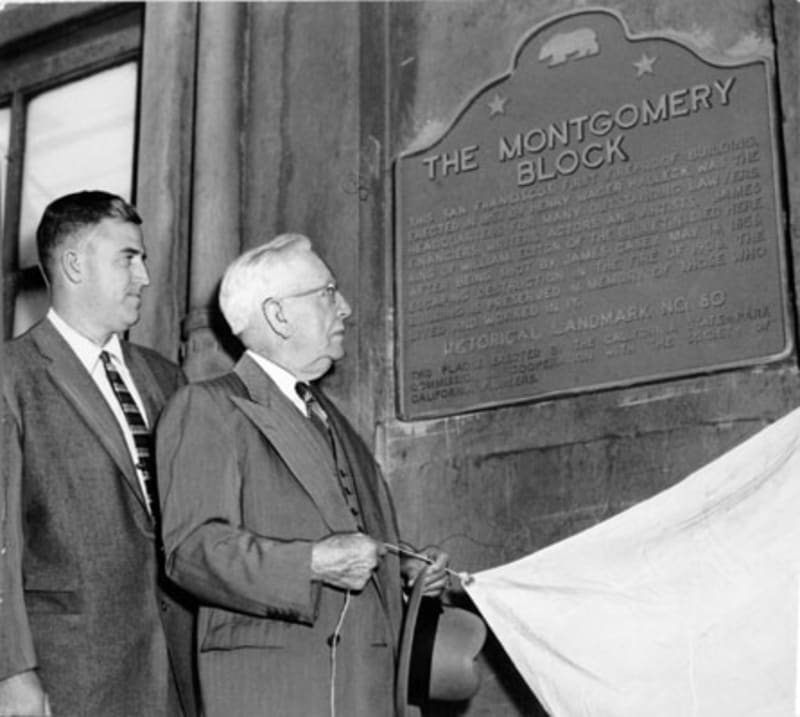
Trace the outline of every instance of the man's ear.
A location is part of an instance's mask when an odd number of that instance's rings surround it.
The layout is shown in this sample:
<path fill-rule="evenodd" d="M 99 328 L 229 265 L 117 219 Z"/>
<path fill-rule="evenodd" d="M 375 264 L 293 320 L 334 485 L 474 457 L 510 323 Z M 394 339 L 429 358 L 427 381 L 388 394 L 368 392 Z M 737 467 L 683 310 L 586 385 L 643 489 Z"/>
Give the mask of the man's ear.
<path fill-rule="evenodd" d="M 290 336 L 290 326 L 288 321 L 284 315 L 280 302 L 273 299 L 268 299 L 262 303 L 262 312 L 267 323 L 275 333 L 285 339 Z"/>
<path fill-rule="evenodd" d="M 58 260 L 58 265 L 68 282 L 75 284 L 82 280 L 82 273 L 81 258 L 79 252 L 74 249 L 70 248 L 63 251 Z"/>

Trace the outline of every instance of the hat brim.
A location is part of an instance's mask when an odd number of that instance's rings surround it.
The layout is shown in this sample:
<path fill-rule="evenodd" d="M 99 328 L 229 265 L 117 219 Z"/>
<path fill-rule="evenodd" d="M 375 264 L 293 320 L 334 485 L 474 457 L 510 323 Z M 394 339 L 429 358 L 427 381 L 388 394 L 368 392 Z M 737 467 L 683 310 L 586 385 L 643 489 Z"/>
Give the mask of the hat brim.
<path fill-rule="evenodd" d="M 424 597 L 424 569 L 418 577 L 410 595 L 403 622 L 395 686 L 395 704 L 397 717 L 410 717 L 408 705 L 424 706 L 429 699 L 460 700 L 469 698 L 478 690 L 480 675 L 475 660 L 483 645 L 486 635 L 486 626 L 480 617 L 460 608 L 443 606 L 438 598 Z"/>
<path fill-rule="evenodd" d="M 422 599 L 424 587 L 424 575 L 428 568 L 424 568 L 419 574 L 412 589 L 405 612 L 401 634 L 400 647 L 395 685 L 395 704 L 397 717 L 408 717 L 408 703 L 410 669 L 411 659 L 420 606 Z"/>

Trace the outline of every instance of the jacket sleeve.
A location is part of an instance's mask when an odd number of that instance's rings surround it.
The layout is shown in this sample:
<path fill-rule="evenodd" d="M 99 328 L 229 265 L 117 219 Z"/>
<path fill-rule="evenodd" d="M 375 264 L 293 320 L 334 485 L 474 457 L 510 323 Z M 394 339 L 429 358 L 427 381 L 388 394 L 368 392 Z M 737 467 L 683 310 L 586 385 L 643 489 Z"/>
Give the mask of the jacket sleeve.
<path fill-rule="evenodd" d="M 2 401 L 2 435 L 0 497 L 0 681 L 35 667 L 37 662 L 25 605 L 22 580 L 22 558 L 24 551 L 22 521 L 22 462 L 19 425 L 4 395 Z"/>
<path fill-rule="evenodd" d="M 285 541 L 252 532 L 243 525 L 242 507 L 243 456 L 238 455 L 237 442 L 220 404 L 230 402 L 226 396 L 212 395 L 202 384 L 183 387 L 171 400 L 161 416 L 157 431 L 156 449 L 162 517 L 162 530 L 168 576 L 202 601 L 215 606 L 252 615 L 313 623 L 320 590 L 319 583 L 312 581 L 311 566 L 312 542 L 299 540 Z M 270 467 L 259 466 L 266 473 Z"/>

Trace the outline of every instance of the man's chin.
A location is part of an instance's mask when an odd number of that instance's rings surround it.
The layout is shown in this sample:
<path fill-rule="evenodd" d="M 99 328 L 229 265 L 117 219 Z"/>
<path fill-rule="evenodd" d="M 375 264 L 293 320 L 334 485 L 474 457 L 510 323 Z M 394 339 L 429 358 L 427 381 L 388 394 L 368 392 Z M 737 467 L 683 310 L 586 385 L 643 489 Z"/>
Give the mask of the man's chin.
<path fill-rule="evenodd" d="M 344 334 L 337 334 L 330 342 L 328 351 L 331 360 L 335 361 L 341 358 L 345 355 L 344 342 Z"/>
<path fill-rule="evenodd" d="M 140 318 L 140 313 L 138 309 L 135 311 L 129 312 L 125 315 L 124 319 L 124 327 L 120 329 L 120 333 L 128 330 L 138 322 Z"/>
<path fill-rule="evenodd" d="M 317 360 L 303 368 L 299 374 L 297 374 L 302 380 L 314 381 L 319 379 L 325 375 L 332 368 L 334 361 L 332 358 L 326 357 Z"/>

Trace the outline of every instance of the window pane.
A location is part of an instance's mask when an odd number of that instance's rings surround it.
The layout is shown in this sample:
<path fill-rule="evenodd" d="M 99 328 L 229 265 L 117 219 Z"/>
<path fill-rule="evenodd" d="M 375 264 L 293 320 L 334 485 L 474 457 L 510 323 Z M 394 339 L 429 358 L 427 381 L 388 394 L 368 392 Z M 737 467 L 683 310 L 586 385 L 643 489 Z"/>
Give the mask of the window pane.
<path fill-rule="evenodd" d="M 7 183 L 7 163 L 9 150 L 10 134 L 10 121 L 11 115 L 10 108 L 0 108 L 0 235 L 2 235 L 2 217 L 4 216 L 5 204 L 5 195 Z"/>
<path fill-rule="evenodd" d="M 63 194 L 84 189 L 102 189 L 130 199 L 133 174 L 135 118 L 138 63 L 131 62 L 126 64 L 59 87 L 37 96 L 28 103 L 20 228 L 20 268 L 36 265 L 35 231 L 44 208 L 53 199 Z"/>

